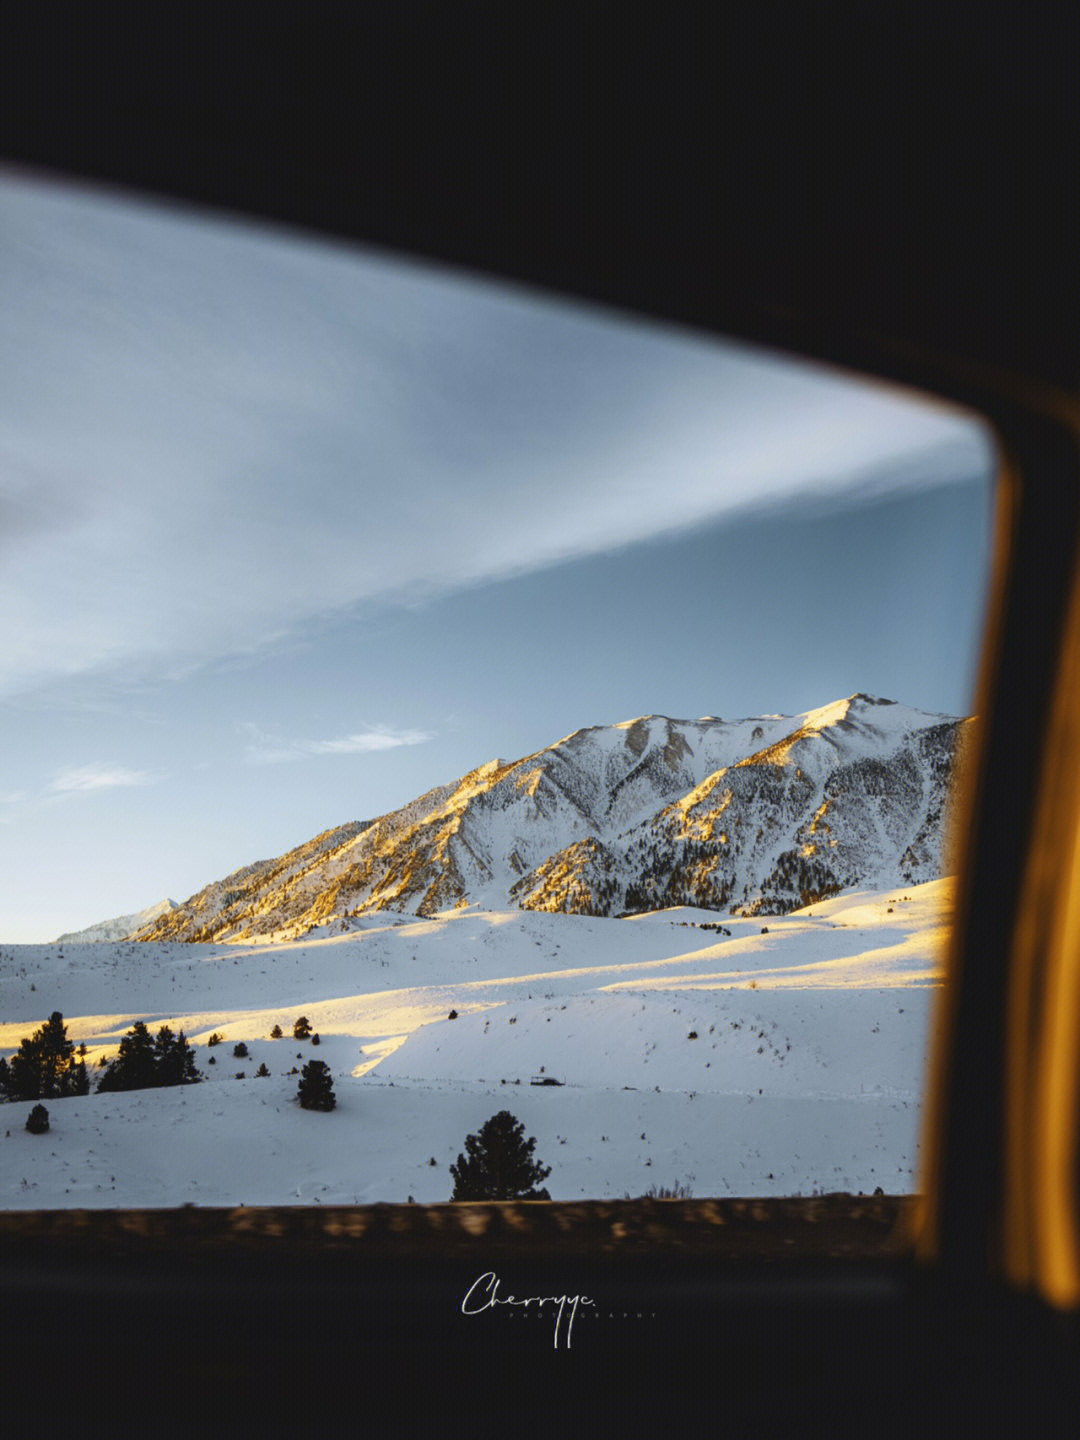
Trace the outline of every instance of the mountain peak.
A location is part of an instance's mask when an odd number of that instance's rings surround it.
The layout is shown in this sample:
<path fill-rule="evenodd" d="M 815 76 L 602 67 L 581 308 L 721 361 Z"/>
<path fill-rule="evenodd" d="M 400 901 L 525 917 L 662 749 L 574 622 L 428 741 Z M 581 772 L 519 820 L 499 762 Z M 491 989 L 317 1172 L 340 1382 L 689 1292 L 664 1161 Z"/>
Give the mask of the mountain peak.
<path fill-rule="evenodd" d="M 180 907 L 176 901 L 167 898 L 141 911 L 106 920 L 76 932 L 67 932 L 58 937 L 56 943 L 90 943 L 113 942 L 130 937 L 145 926 L 155 922 Z"/>

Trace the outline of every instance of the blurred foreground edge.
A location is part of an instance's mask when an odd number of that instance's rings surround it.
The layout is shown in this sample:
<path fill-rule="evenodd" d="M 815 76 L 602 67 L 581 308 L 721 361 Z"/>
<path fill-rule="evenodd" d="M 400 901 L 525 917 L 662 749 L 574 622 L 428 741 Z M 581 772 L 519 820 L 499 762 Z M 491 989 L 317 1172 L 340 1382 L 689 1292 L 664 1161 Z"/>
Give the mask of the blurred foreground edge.
<path fill-rule="evenodd" d="M 836 1193 L 806 1197 L 593 1200 L 577 1202 L 509 1201 L 479 1203 L 201 1207 L 148 1209 L 13 1211 L 0 1213 L 0 1263 L 24 1265 L 69 1244 L 100 1258 L 166 1257 L 176 1250 L 189 1260 L 226 1246 L 230 1253 L 256 1254 L 267 1262 L 298 1253 L 393 1259 L 427 1255 L 462 1259 L 525 1248 L 548 1257 L 627 1259 L 635 1256 L 692 1257 L 697 1261 L 765 1255 L 831 1257 L 897 1254 L 905 1248 L 907 1230 L 919 1206 L 918 1197 Z"/>
<path fill-rule="evenodd" d="M 953 1292 L 913 1258 L 909 1236 L 921 1197 L 835 1194 L 806 1197 L 540 1202 L 16 1212 L 0 1213 L 0 1277 L 8 1336 L 4 1349 L 7 1410 L 24 1398 L 38 1421 L 104 1405 L 112 1416 L 184 1411 L 219 1424 L 323 1420 L 310 1434 L 336 1434 L 372 1400 L 422 1431 L 448 1422 L 447 1407 L 518 1428 L 573 1407 L 572 1434 L 587 1415 L 633 1423 L 661 1402 L 669 1419 L 696 1417 L 705 1403 L 740 1433 L 826 1434 L 846 1417 L 876 1417 L 876 1433 L 907 1433 L 931 1419 L 961 1423 L 987 1403 L 986 1377 L 1010 1375 L 1010 1403 L 1024 1410 L 1068 1386 L 1074 1349 L 1064 1318 L 1033 1299 L 1024 1323 L 1035 1364 L 1016 1357 L 1016 1297 L 1002 1288 Z"/>

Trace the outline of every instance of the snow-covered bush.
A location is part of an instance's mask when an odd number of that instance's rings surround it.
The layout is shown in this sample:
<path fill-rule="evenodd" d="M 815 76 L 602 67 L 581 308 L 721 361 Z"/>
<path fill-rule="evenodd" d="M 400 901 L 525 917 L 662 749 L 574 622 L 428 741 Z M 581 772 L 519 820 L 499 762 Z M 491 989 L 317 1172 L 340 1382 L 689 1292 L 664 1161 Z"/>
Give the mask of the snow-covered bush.
<path fill-rule="evenodd" d="M 33 1106 L 28 1115 L 25 1128 L 32 1134 L 40 1134 L 45 1133 L 50 1129 L 48 1111 L 44 1105 L 38 1103 Z"/>

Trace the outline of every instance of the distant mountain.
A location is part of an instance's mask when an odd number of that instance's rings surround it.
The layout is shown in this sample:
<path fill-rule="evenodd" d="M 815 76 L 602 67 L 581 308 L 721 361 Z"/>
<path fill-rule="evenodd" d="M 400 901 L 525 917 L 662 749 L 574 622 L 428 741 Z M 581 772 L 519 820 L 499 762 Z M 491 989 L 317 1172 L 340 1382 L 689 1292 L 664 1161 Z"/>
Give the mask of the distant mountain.
<path fill-rule="evenodd" d="M 70 942 L 112 942 L 128 938 L 143 928 L 178 908 L 177 903 L 169 898 L 139 912 L 103 921 L 77 932 L 68 932 L 58 937 L 55 943 Z"/>
<path fill-rule="evenodd" d="M 962 752 L 973 723 L 858 694 L 798 716 L 679 720 L 657 715 L 574 732 L 548 748 L 516 761 L 494 760 L 378 819 L 331 829 L 276 860 L 260 862 L 217 882 L 135 932 L 138 939 L 214 940 L 295 937 L 319 926 L 382 909 L 426 916 L 467 903 L 609 916 L 683 904 L 742 914 L 778 914 L 856 884 L 919 883 L 942 874 L 942 821 L 953 758 Z"/>

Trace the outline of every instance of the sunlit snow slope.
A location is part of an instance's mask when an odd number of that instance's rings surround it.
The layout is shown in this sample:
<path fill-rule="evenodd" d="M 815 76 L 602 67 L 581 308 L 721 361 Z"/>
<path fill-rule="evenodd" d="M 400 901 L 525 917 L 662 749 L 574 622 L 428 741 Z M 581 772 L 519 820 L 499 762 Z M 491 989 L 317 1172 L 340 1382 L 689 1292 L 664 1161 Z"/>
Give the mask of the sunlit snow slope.
<path fill-rule="evenodd" d="M 0 947 L 0 1052 L 8 1055 L 54 1010 L 62 1010 L 72 1040 L 87 1042 L 90 1063 L 109 1057 L 135 1019 L 187 1033 L 206 1081 L 199 1085 L 49 1101 L 50 1132 L 34 1137 L 24 1130 L 29 1101 L 0 1107 L 0 1207 L 16 1208 L 210 1205 L 448 1200 L 463 1139 L 499 1109 L 510 1109 L 534 1137 L 553 1199 L 622 1196 L 681 1181 L 699 1195 L 913 1190 L 928 1024 L 950 912 L 951 880 L 840 895 L 767 922 L 691 908 L 620 919 L 470 907 L 427 918 L 375 912 L 290 942 L 191 944 L 159 941 Z M 310 1058 L 324 1059 L 333 1073 L 338 1107 L 328 1115 L 299 1109 L 293 1070 Z M 307 1015 L 322 1041 L 318 1047 L 288 1038 L 299 1014 Z M 275 1022 L 287 1038 L 269 1040 Z M 233 1058 L 241 1040 L 250 1057 Z"/>

